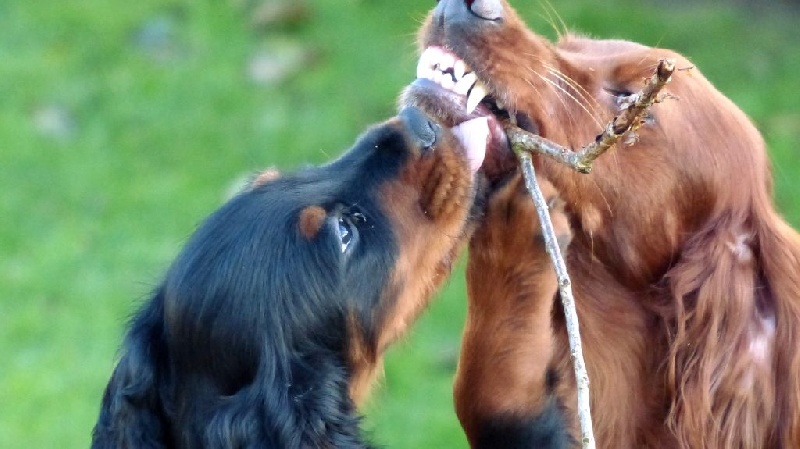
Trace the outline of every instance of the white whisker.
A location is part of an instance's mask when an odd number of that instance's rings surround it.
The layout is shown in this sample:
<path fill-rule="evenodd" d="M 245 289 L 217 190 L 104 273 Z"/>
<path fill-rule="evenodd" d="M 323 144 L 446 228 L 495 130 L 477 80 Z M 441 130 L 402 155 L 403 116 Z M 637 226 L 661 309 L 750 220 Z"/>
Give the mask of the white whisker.
<path fill-rule="evenodd" d="M 563 82 L 571 86 L 576 92 L 592 109 L 596 118 L 601 119 L 603 114 L 598 113 L 598 108 L 602 109 L 600 103 L 582 86 L 576 81 L 554 67 L 546 63 L 542 63 L 554 77 L 555 76 Z"/>
<path fill-rule="evenodd" d="M 571 100 L 577 105 L 597 124 L 599 129 L 602 129 L 603 125 L 592 113 L 589 109 L 567 90 L 554 81 L 547 77 L 542 75 L 537 72 L 533 71 L 539 78 L 549 84 L 557 90 L 561 92 L 563 96 L 558 96 L 565 110 L 570 111 L 565 100 L 564 96 Z M 577 124 L 574 115 L 570 112 L 569 115 L 573 125 Z"/>

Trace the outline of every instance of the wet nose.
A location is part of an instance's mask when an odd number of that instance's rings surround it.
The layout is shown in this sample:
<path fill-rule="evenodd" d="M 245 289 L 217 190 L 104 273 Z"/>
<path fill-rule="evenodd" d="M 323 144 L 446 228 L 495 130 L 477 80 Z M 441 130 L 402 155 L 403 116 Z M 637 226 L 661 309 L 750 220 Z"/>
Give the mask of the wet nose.
<path fill-rule="evenodd" d="M 434 11 L 434 20 L 438 21 L 442 24 L 450 24 L 480 20 L 493 21 L 500 21 L 503 17 L 503 5 L 501 0 L 440 0 Z"/>
<path fill-rule="evenodd" d="M 439 125 L 430 120 L 428 116 L 418 109 L 411 107 L 407 107 L 402 110 L 399 115 L 408 128 L 410 135 L 414 137 L 422 148 L 427 148 L 433 146 L 436 141 L 441 129 Z"/>

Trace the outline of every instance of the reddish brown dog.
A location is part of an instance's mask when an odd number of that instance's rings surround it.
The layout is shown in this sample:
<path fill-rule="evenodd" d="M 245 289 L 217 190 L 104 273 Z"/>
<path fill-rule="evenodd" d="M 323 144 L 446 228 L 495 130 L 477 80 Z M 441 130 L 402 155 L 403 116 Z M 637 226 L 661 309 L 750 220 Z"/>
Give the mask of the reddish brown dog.
<path fill-rule="evenodd" d="M 633 146 L 619 145 L 597 161 L 591 175 L 579 174 L 547 158 L 536 158 L 536 171 L 553 185 L 545 188 L 564 202 L 564 214 L 554 213 L 562 235 L 574 234 L 566 252 L 578 309 L 585 355 L 591 381 L 592 412 L 598 448 L 798 448 L 800 442 L 800 238 L 774 210 L 769 163 L 762 138 L 748 118 L 701 75 L 686 58 L 674 52 L 631 43 L 565 36 L 555 45 L 528 30 L 512 8 L 503 0 L 440 0 L 420 32 L 422 50 L 417 81 L 404 92 L 402 103 L 421 106 L 450 126 L 471 117 L 487 116 L 492 128 L 487 174 L 496 180 L 513 169 L 497 119 L 511 116 L 523 127 L 567 147 L 578 148 L 593 140 L 607 121 L 641 89 L 661 58 L 674 58 L 679 69 L 666 91 L 678 98 L 656 106 Z M 468 272 L 469 312 L 455 388 L 456 411 L 473 447 L 569 447 L 578 439 L 575 384 L 556 283 L 539 237 L 534 235 L 539 223 L 515 179 L 495 192 L 482 227 L 472 240 Z"/>

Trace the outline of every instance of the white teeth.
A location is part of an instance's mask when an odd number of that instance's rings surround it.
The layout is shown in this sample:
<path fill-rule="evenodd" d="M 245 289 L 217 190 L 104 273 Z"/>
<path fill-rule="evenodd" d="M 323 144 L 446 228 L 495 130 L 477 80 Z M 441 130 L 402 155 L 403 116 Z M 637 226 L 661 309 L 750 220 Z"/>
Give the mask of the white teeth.
<path fill-rule="evenodd" d="M 457 60 L 453 66 L 453 70 L 454 76 L 456 80 L 461 80 L 463 77 L 466 71 L 466 65 L 463 61 L 459 60 Z"/>
<path fill-rule="evenodd" d="M 417 71 L 417 77 L 429 79 L 435 65 L 437 59 L 439 58 L 438 53 L 434 48 L 427 48 L 422 54 L 418 62 Z"/>
<path fill-rule="evenodd" d="M 446 75 L 441 72 L 437 70 L 433 70 L 433 76 L 432 80 L 436 83 L 441 85 L 443 80 Z"/>
<path fill-rule="evenodd" d="M 444 73 L 446 74 L 442 74 L 442 78 L 438 81 L 441 86 L 445 89 L 450 90 L 454 90 L 456 84 L 452 79 L 451 75 Z"/>
<path fill-rule="evenodd" d="M 420 60 L 420 64 L 418 64 L 417 68 L 416 75 L 418 79 L 429 79 L 432 75 L 432 69 L 429 67 L 424 66 Z"/>
<path fill-rule="evenodd" d="M 443 53 L 440 57 L 438 63 L 439 69 L 443 72 L 449 69 L 453 68 L 456 58 L 452 55 L 447 53 Z"/>
<path fill-rule="evenodd" d="M 469 114 L 473 112 L 477 107 L 480 102 L 487 96 L 487 90 L 485 86 L 479 81 L 477 81 L 471 90 L 467 99 L 466 108 L 466 113 Z"/>
<path fill-rule="evenodd" d="M 474 85 L 477 80 L 477 76 L 473 73 L 469 73 L 464 75 L 458 81 L 455 85 L 453 90 L 457 93 L 461 95 L 466 96 L 470 88 Z"/>
<path fill-rule="evenodd" d="M 467 114 L 471 113 L 488 93 L 485 86 L 479 82 L 474 72 L 469 72 L 470 70 L 466 63 L 447 51 L 437 47 L 429 47 L 422 52 L 417 67 L 417 78 L 430 80 L 444 88 L 460 95 L 467 96 Z"/>
<path fill-rule="evenodd" d="M 507 109 L 506 108 L 505 104 L 500 100 L 496 100 L 496 104 L 498 108 L 498 109 L 503 110 Z"/>

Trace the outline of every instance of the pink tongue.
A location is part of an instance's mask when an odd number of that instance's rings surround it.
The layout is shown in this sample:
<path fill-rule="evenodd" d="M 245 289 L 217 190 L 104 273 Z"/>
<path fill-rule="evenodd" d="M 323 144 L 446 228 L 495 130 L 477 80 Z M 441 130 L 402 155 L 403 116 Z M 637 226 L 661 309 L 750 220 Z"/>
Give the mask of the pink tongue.
<path fill-rule="evenodd" d="M 464 148 L 473 173 L 477 172 L 484 160 L 487 145 L 490 138 L 490 133 L 487 117 L 478 117 L 462 123 L 452 128 L 452 132 L 460 142 Z"/>

